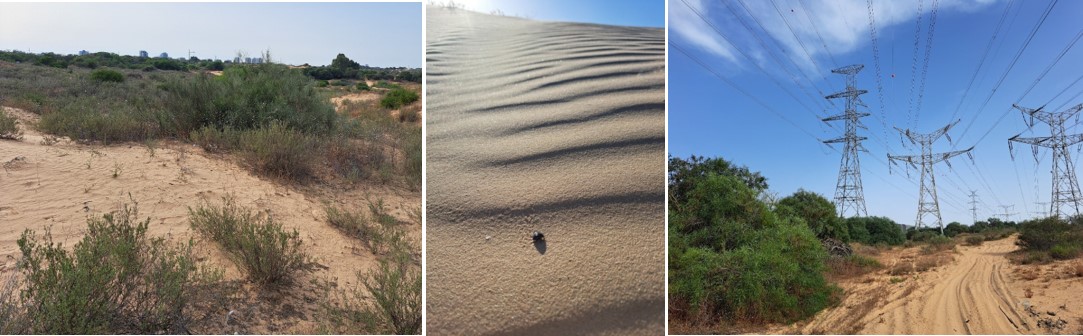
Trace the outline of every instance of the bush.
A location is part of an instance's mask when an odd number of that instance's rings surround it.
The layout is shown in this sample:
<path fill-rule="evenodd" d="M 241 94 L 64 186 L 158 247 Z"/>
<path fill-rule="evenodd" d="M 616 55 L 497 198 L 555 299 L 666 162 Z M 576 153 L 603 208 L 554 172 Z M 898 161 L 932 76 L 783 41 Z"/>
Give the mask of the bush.
<path fill-rule="evenodd" d="M 362 81 L 358 83 L 357 82 L 356 89 L 364 91 L 370 91 L 371 89 L 371 87 L 364 81 Z"/>
<path fill-rule="evenodd" d="M 875 259 L 866 256 L 855 254 L 845 257 L 840 257 L 832 256 L 827 259 L 828 272 L 835 280 L 850 278 L 862 275 L 884 267 L 881 263 Z"/>
<path fill-rule="evenodd" d="M 885 217 L 852 217 L 845 220 L 850 232 L 852 240 L 863 244 L 874 245 L 884 244 L 889 245 L 898 245 L 902 244 L 906 241 L 906 237 L 901 227 L 892 220 Z"/>
<path fill-rule="evenodd" d="M 973 246 L 979 246 L 985 241 L 985 237 L 980 235 L 970 235 L 965 238 L 965 241 L 966 245 Z"/>
<path fill-rule="evenodd" d="M 88 141 L 99 141 L 106 144 L 129 141 L 141 141 L 157 137 L 161 132 L 159 125 L 156 121 L 159 117 L 159 111 L 132 105 L 119 101 L 103 101 L 88 97 L 81 97 L 72 100 L 55 111 L 42 115 L 38 127 L 44 131 L 53 134 L 67 136 L 73 139 Z"/>
<path fill-rule="evenodd" d="M 135 333 L 148 334 L 184 332 L 188 320 L 185 311 L 193 286 L 201 279 L 194 261 L 190 254 L 190 245 L 182 247 L 171 247 L 161 238 L 147 238 L 146 232 L 150 219 L 139 221 L 136 207 L 124 207 L 122 211 L 88 219 L 87 235 L 70 251 L 53 241 L 48 229 L 41 238 L 28 229 L 18 241 L 26 283 L 21 295 L 30 323 L 27 332 L 53 334 L 82 334 Z"/>
<path fill-rule="evenodd" d="M 98 69 L 91 72 L 91 79 L 101 82 L 122 82 L 126 79 L 122 73 L 113 70 L 105 69 Z"/>
<path fill-rule="evenodd" d="M 316 86 L 319 87 L 327 87 L 330 85 L 328 81 L 326 80 L 319 80 L 316 82 Z"/>
<path fill-rule="evenodd" d="M 16 119 L 14 117 L 9 115 L 6 111 L 0 110 L 0 139 L 7 139 L 16 140 L 21 138 L 22 133 L 20 129 L 18 128 Z"/>
<path fill-rule="evenodd" d="M 269 126 L 240 133 L 240 144 L 243 151 L 242 156 L 254 167 L 256 171 L 278 177 L 294 180 L 300 180 L 311 175 L 311 163 L 315 157 L 312 147 L 315 142 L 306 135 L 291 129 L 281 123 L 273 122 Z"/>
<path fill-rule="evenodd" d="M 237 266 L 244 270 L 251 281 L 259 285 L 286 284 L 291 282 L 294 273 L 305 268 L 308 256 L 301 250 L 302 241 L 297 231 L 286 231 L 269 216 L 261 218 L 245 208 L 236 205 L 233 199 L 226 197 L 221 206 L 212 205 L 208 203 L 201 204 L 195 209 L 189 208 L 190 224 L 195 230 L 221 245 Z"/>
<path fill-rule="evenodd" d="M 228 126 L 221 130 L 208 126 L 206 126 L 190 133 L 189 140 L 193 143 L 201 147 L 208 152 L 225 152 L 240 148 L 240 132 L 234 130 Z"/>
<path fill-rule="evenodd" d="M 403 334 L 407 335 L 420 333 L 422 316 L 421 301 L 422 282 L 419 262 L 412 258 L 410 250 L 414 248 L 404 241 L 397 241 L 390 250 L 394 252 L 380 259 L 379 268 L 366 274 L 358 271 L 357 276 L 364 288 L 345 289 L 336 293 L 339 301 L 322 303 L 322 330 L 328 333 L 345 334 Z"/>
<path fill-rule="evenodd" d="M 850 240 L 848 229 L 845 222 L 839 218 L 832 203 L 822 196 L 813 192 L 806 191 L 802 189 L 789 196 L 778 201 L 777 210 L 780 214 L 799 217 L 804 221 L 818 238 L 822 239 L 829 238 L 837 239 L 845 242 Z"/>
<path fill-rule="evenodd" d="M 808 317 L 833 303 L 838 290 L 824 279 L 826 253 L 812 231 L 798 218 L 781 218 L 757 199 L 758 193 L 749 188 L 740 177 L 709 172 L 704 175 L 685 175 L 682 185 L 688 187 L 680 201 L 669 203 L 669 286 L 672 306 L 670 321 L 713 321 L 719 318 L 732 321 L 788 322 Z"/>
<path fill-rule="evenodd" d="M 939 235 L 935 235 L 925 241 L 929 244 L 921 249 L 925 253 L 931 253 L 949 250 L 953 249 L 955 246 L 955 242 L 950 238 L 943 236 Z"/>
<path fill-rule="evenodd" d="M 381 101 L 381 106 L 388 109 L 398 109 L 405 105 L 415 102 L 419 99 L 419 95 L 415 92 L 400 88 L 396 88 L 388 92 Z"/>

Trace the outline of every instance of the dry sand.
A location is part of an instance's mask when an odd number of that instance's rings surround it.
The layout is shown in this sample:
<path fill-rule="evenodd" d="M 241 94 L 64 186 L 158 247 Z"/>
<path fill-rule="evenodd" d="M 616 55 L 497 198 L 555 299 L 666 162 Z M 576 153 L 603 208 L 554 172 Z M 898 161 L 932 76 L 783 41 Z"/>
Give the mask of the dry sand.
<path fill-rule="evenodd" d="M 42 143 L 46 137 L 26 126 L 35 123 L 37 116 L 18 109 L 4 107 L 5 111 L 17 117 L 25 134 L 21 141 L 0 140 L 0 224 L 0 279 L 15 271 L 16 260 L 20 255 L 16 242 L 26 228 L 42 233 L 49 226 L 55 240 L 69 247 L 82 238 L 86 227 L 86 218 L 119 209 L 122 203 L 130 203 L 129 196 L 138 203 L 141 218 L 152 217 L 147 235 L 167 237 L 179 243 L 195 237 L 197 254 L 210 264 L 224 269 L 227 281 L 242 283 L 242 274 L 213 243 L 202 239 L 189 229 L 187 209 L 203 200 L 220 203 L 223 196 L 232 195 L 240 205 L 271 214 L 288 229 L 297 229 L 304 241 L 304 247 L 318 265 L 314 271 L 304 274 L 297 285 L 284 293 L 265 293 L 246 286 L 240 300 L 230 307 L 216 307 L 196 314 L 222 317 L 233 309 L 237 322 L 232 326 L 196 323 L 191 330 L 196 333 L 315 333 L 312 313 L 323 295 L 310 280 L 336 281 L 339 286 L 359 286 L 353 273 L 371 269 L 376 263 L 375 257 L 356 239 L 348 237 L 325 222 L 324 202 L 355 210 L 368 209 L 366 200 L 383 200 L 392 215 L 404 222 L 411 222 L 411 212 L 419 210 L 420 194 L 375 186 L 344 190 L 318 186 L 301 188 L 265 180 L 254 175 L 228 158 L 207 155 L 198 147 L 184 143 L 160 142 L 152 152 L 147 146 L 135 144 L 104 146 L 83 145 L 64 140 L 48 145 Z M 420 224 L 409 224 L 410 235 L 419 243 Z M 208 320 L 219 321 L 224 319 L 215 317 Z"/>
<path fill-rule="evenodd" d="M 427 333 L 433 335 L 526 334 L 584 334 L 655 335 L 664 333 L 664 191 L 665 187 L 664 116 L 664 31 L 659 29 L 532 21 L 429 6 L 428 10 L 427 83 Z M 544 232 L 547 242 L 533 245 L 528 235 L 535 229 Z"/>
<path fill-rule="evenodd" d="M 886 266 L 885 270 L 839 283 L 846 293 L 841 305 L 821 312 L 809 321 L 786 327 L 772 328 L 771 333 L 801 334 L 1019 334 L 1078 333 L 1083 330 L 1083 300 L 1078 299 L 1083 289 L 1083 278 L 1068 273 L 1067 266 L 1080 260 L 1065 261 L 1043 266 L 1014 265 L 1005 256 L 1017 249 L 1014 238 L 986 242 L 979 246 L 958 246 L 958 253 L 946 252 L 941 256 L 947 258 L 943 265 L 924 272 L 895 276 L 887 273 L 898 263 L 907 263 L 922 258 L 918 248 L 890 251 L 876 257 Z M 1059 319 L 1066 321 L 1061 329 L 1038 326 Z M 1023 277 L 1034 268 L 1040 274 L 1030 281 Z M 1026 297 L 1026 288 L 1032 288 L 1032 297 Z"/>

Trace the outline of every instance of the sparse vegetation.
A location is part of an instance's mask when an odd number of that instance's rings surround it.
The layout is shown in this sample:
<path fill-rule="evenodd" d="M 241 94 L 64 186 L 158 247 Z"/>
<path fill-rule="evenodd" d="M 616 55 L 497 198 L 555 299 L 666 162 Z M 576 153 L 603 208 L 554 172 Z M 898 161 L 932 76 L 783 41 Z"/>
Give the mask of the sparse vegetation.
<path fill-rule="evenodd" d="M 965 239 L 965 244 L 969 246 L 980 246 L 985 241 L 985 237 L 980 235 L 968 235 Z"/>
<path fill-rule="evenodd" d="M 253 213 L 248 209 L 237 205 L 234 199 L 226 197 L 221 205 L 204 203 L 194 208 L 189 208 L 190 224 L 195 230 L 219 244 L 227 253 L 238 267 L 244 270 L 252 282 L 262 285 L 278 285 L 291 283 L 295 273 L 306 268 L 308 256 L 301 249 L 302 241 L 297 230 L 287 231 L 270 216 L 263 217 Z"/>
<path fill-rule="evenodd" d="M 8 112 L 0 110 L 0 139 L 16 140 L 21 138 L 22 132 L 18 127 L 16 119 L 8 114 Z"/>
<path fill-rule="evenodd" d="M 847 257 L 829 257 L 826 262 L 828 269 L 828 274 L 832 279 L 837 280 L 851 278 L 863 275 L 884 267 L 881 263 L 875 259 L 858 254 L 854 254 Z"/>

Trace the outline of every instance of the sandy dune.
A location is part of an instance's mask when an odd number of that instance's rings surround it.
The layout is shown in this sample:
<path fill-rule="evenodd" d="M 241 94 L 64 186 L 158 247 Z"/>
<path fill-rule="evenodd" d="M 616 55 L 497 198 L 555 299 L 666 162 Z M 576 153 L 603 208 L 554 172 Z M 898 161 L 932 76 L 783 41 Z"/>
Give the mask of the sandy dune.
<path fill-rule="evenodd" d="M 664 130 L 664 31 L 659 29 L 539 22 L 428 6 L 427 86 L 427 332 L 432 335 L 465 334 L 664 334 L 664 193 L 665 177 Z M 535 229 L 545 233 L 546 243 L 532 244 L 529 234 Z"/>
<path fill-rule="evenodd" d="M 1055 287 L 1047 285 L 1044 292 L 1035 292 L 1032 298 L 1025 297 L 1025 289 L 1035 286 L 1018 275 L 1016 269 L 1035 267 L 1012 265 L 1005 255 L 1017 249 L 1013 238 L 987 242 L 978 247 L 958 246 L 959 253 L 948 253 L 954 260 L 931 270 L 903 276 L 890 276 L 886 270 L 841 283 L 847 295 L 840 305 L 822 312 L 809 321 L 779 330 L 771 330 L 776 333 L 881 334 L 1032 334 L 1077 332 L 1080 328 L 1078 319 L 1083 316 L 1083 301 L 1070 302 L 1065 298 L 1077 296 L 1083 288 L 1083 278 L 1071 276 Z M 886 253 L 878 258 L 890 269 L 896 263 L 905 262 L 920 252 L 914 249 Z M 1060 330 L 1039 326 L 1039 320 L 1065 319 L 1070 323 Z"/>
<path fill-rule="evenodd" d="M 337 190 L 331 188 L 286 186 L 257 177 L 228 158 L 205 155 L 199 147 L 183 143 L 160 142 L 153 151 L 142 145 L 95 146 L 78 144 L 65 140 L 45 145 L 43 135 L 25 126 L 34 122 L 37 116 L 20 110 L 4 107 L 5 111 L 21 119 L 24 137 L 21 141 L 0 140 L 0 224 L 0 277 L 13 272 L 20 253 L 16 241 L 27 227 L 41 233 L 50 226 L 55 240 L 69 247 L 82 238 L 88 216 L 114 211 L 132 199 L 138 201 L 140 216 L 153 218 L 147 234 L 181 242 L 195 237 L 197 254 L 225 270 L 226 280 L 240 280 L 243 274 L 212 244 L 191 233 L 188 222 L 188 206 L 196 206 L 202 199 L 220 203 L 223 196 L 232 195 L 240 205 L 271 214 L 279 222 L 300 232 L 306 249 L 318 265 L 314 271 L 304 275 L 297 288 L 286 293 L 247 293 L 248 297 L 229 307 L 217 307 L 205 314 L 222 316 L 234 309 L 242 326 L 193 325 L 193 333 L 310 333 L 315 331 L 311 315 L 320 293 L 309 280 L 336 280 L 341 285 L 357 286 L 354 273 L 375 267 L 376 258 L 359 243 L 325 222 L 324 202 L 352 209 L 368 209 L 366 199 L 383 199 L 391 214 L 405 222 L 411 222 L 410 213 L 418 209 L 420 195 L 379 187 Z M 419 225 L 411 225 L 412 235 L 420 242 Z"/>

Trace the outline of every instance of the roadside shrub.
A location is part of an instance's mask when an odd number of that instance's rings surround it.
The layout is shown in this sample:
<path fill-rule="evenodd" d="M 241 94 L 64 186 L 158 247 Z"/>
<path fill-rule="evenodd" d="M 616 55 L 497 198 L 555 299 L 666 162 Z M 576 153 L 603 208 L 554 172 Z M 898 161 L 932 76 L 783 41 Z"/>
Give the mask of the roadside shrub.
<path fill-rule="evenodd" d="M 243 150 L 242 156 L 253 166 L 256 171 L 278 177 L 294 180 L 300 180 L 311 175 L 311 163 L 315 157 L 312 147 L 314 141 L 308 136 L 297 131 L 291 129 L 282 123 L 274 122 L 268 126 L 253 130 L 246 131 L 240 134 L 240 145 Z"/>
<path fill-rule="evenodd" d="M 851 234 L 852 240 L 858 242 L 871 245 L 885 244 L 888 245 L 898 245 L 902 244 L 906 241 L 906 237 L 900 226 L 890 219 L 885 217 L 852 217 L 845 220 Z"/>
<path fill-rule="evenodd" d="M 955 246 L 955 242 L 950 238 L 944 236 L 936 235 L 931 238 L 927 239 L 926 241 L 928 245 L 921 250 L 925 253 L 931 253 L 949 250 L 953 249 Z"/>
<path fill-rule="evenodd" d="M 316 84 L 317 87 L 325 87 L 329 86 L 329 82 L 326 80 L 318 80 Z"/>
<path fill-rule="evenodd" d="M 356 84 L 356 89 L 363 91 L 371 91 L 371 87 L 364 81 L 362 81 Z"/>
<path fill-rule="evenodd" d="M 407 105 L 416 101 L 421 97 L 415 92 L 400 88 L 394 88 L 384 96 L 381 101 L 381 106 L 388 109 L 398 109 L 405 105 Z"/>
<path fill-rule="evenodd" d="M 232 198 L 226 197 L 220 206 L 207 203 L 200 204 L 196 209 L 189 208 L 189 221 L 193 229 L 221 245 L 236 265 L 245 271 L 251 281 L 260 285 L 285 284 L 292 282 L 294 273 L 305 268 L 308 257 L 301 249 L 302 240 L 296 230 L 287 231 L 269 216 L 261 217 L 253 213 L 248 209 L 237 205 Z"/>
<path fill-rule="evenodd" d="M 985 237 L 981 235 L 970 235 L 965 238 L 965 241 L 966 245 L 973 246 L 979 246 L 985 241 Z"/>
<path fill-rule="evenodd" d="M 790 322 L 808 317 L 834 302 L 839 289 L 827 283 L 824 277 L 826 253 L 812 231 L 798 218 L 782 217 L 771 211 L 757 198 L 758 193 L 749 188 L 739 177 L 710 172 L 704 175 L 685 175 L 681 185 L 688 187 L 678 202 L 671 202 L 669 210 L 669 284 L 672 306 L 688 309 L 670 309 L 670 320 L 696 323 L 710 323 L 720 318 L 727 321 Z"/>
<path fill-rule="evenodd" d="M 845 242 L 850 240 L 848 229 L 844 221 L 838 217 L 834 205 L 821 195 L 801 189 L 793 194 L 778 201 L 777 210 L 780 214 L 802 218 L 816 236 L 821 239 L 834 238 Z"/>
<path fill-rule="evenodd" d="M 174 247 L 167 244 L 163 238 L 147 238 L 146 233 L 150 218 L 139 222 L 137 208 L 125 206 L 123 210 L 100 217 L 89 218 L 86 236 L 70 250 L 54 242 L 48 228 L 42 237 L 29 230 L 25 231 L 17 242 L 24 259 L 22 272 L 26 280 L 21 296 L 25 303 L 30 333 L 69 334 L 141 333 L 148 334 L 184 332 L 189 319 L 184 313 L 194 285 L 202 279 L 190 252 L 191 246 Z"/>
<path fill-rule="evenodd" d="M 125 80 L 125 76 L 121 73 L 117 71 L 106 69 L 97 69 L 92 71 L 90 77 L 92 79 L 101 82 L 122 82 Z"/>
<path fill-rule="evenodd" d="M 1060 243 L 1053 246 L 1049 251 L 1050 256 L 1057 260 L 1070 259 L 1079 256 L 1080 252 L 1080 247 L 1078 244 L 1064 243 Z"/>
<path fill-rule="evenodd" d="M 0 110 L 0 139 L 5 139 L 16 140 L 21 138 L 22 134 L 21 130 L 18 128 L 16 119 L 12 116 L 9 115 L 6 111 Z"/>

